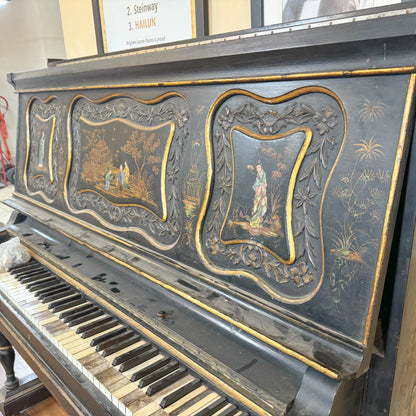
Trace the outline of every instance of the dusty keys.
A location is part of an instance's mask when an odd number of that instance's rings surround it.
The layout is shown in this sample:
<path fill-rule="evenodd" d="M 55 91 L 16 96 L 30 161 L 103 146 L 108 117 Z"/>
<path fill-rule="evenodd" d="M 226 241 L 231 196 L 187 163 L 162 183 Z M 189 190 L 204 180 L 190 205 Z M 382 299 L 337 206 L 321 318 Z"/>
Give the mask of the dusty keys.
<path fill-rule="evenodd" d="M 142 336 L 90 301 L 82 294 L 38 263 L 32 262 L 0 275 L 1 291 L 27 319 L 31 321 L 101 392 L 109 400 L 124 414 L 130 416 L 170 415 L 175 416 L 228 416 L 245 414 L 226 398 L 213 391 L 198 378 L 190 374 L 187 369 Z"/>

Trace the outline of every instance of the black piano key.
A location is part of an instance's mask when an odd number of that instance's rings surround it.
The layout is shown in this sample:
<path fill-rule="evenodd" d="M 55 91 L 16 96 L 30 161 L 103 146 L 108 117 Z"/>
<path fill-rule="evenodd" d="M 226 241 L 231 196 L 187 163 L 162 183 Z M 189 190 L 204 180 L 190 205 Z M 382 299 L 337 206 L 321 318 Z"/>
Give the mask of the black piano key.
<path fill-rule="evenodd" d="M 217 416 L 231 416 L 235 414 L 238 410 L 237 406 L 233 405 L 227 406 L 229 407 L 224 408 L 224 410 L 219 413 L 217 413 Z M 247 416 L 249 415 L 245 413 L 244 413 Z"/>
<path fill-rule="evenodd" d="M 194 390 L 201 386 L 202 382 L 198 379 L 199 380 L 193 380 L 188 383 L 177 390 L 166 396 L 161 400 L 160 405 L 163 409 L 190 393 Z"/>
<path fill-rule="evenodd" d="M 91 340 L 90 345 L 92 347 L 93 347 L 100 343 L 108 340 L 127 331 L 127 328 L 123 327 L 121 328 L 120 328 L 105 334 L 97 337 Z"/>
<path fill-rule="evenodd" d="M 68 297 L 63 298 L 63 299 L 52 302 L 48 305 L 48 309 L 54 309 L 54 308 L 65 304 L 74 300 L 76 300 L 82 297 L 82 295 L 80 294 L 76 294 L 76 295 Z"/>
<path fill-rule="evenodd" d="M 75 293 L 75 290 L 69 287 L 62 290 L 59 290 L 54 293 L 47 295 L 49 296 L 44 296 L 42 300 L 41 299 L 41 303 L 48 303 L 53 301 L 59 299 L 63 298 L 64 296 L 68 296 Z"/>
<path fill-rule="evenodd" d="M 133 374 L 130 379 L 131 382 L 134 382 L 146 376 L 169 363 L 172 360 L 168 357 L 166 357 L 152 364 L 147 367 L 140 370 Z"/>
<path fill-rule="evenodd" d="M 69 318 L 66 324 L 70 327 L 82 324 L 85 322 L 91 321 L 91 319 L 97 318 L 102 315 L 104 315 L 104 311 L 101 309 L 97 308 L 97 309 L 91 311 L 87 310 L 87 313 L 83 314 L 82 313 L 71 319 Z"/>
<path fill-rule="evenodd" d="M 44 295 L 44 294 L 54 290 L 62 288 L 69 285 L 65 284 L 67 283 L 60 282 L 58 279 L 57 282 L 55 285 L 42 289 L 37 290 L 34 294 L 35 297 L 38 297 Z"/>
<path fill-rule="evenodd" d="M 30 292 L 34 292 L 40 289 L 41 289 L 45 288 L 54 284 L 57 280 L 55 276 L 51 276 L 46 278 L 26 285 L 26 289 Z"/>
<path fill-rule="evenodd" d="M 33 266 L 26 267 L 22 267 L 22 269 L 13 273 L 16 277 L 21 277 L 30 273 L 32 273 L 41 270 L 47 270 L 46 267 L 42 266 L 42 265 L 38 263 L 36 264 L 31 265 Z"/>
<path fill-rule="evenodd" d="M 145 387 L 154 382 L 160 379 L 170 373 L 174 371 L 179 368 L 179 363 L 176 361 L 171 361 L 171 362 L 164 366 L 155 370 L 155 371 L 146 376 L 141 379 L 139 383 L 139 387 L 141 388 Z"/>
<path fill-rule="evenodd" d="M 52 310 L 53 313 L 57 313 L 65 310 L 70 309 L 76 306 L 83 304 L 87 302 L 86 299 L 85 299 L 81 297 L 70 302 L 63 304 L 59 306 L 54 307 Z"/>
<path fill-rule="evenodd" d="M 98 334 L 108 329 L 110 329 L 114 327 L 119 324 L 119 321 L 114 318 L 112 318 L 112 320 L 101 325 L 88 330 L 82 333 L 81 334 L 81 338 L 85 339 Z"/>
<path fill-rule="evenodd" d="M 45 281 L 41 282 L 38 282 L 38 284 L 36 286 L 32 287 L 30 291 L 35 293 L 39 291 L 39 290 L 48 289 L 49 289 L 55 285 L 58 281 L 57 279 L 53 280 L 53 279 Z"/>
<path fill-rule="evenodd" d="M 128 347 L 133 344 L 141 340 L 141 336 L 140 336 L 136 334 L 131 337 L 117 344 L 110 347 L 104 349 L 101 356 L 105 357 L 109 356 L 123 349 Z"/>
<path fill-rule="evenodd" d="M 32 258 L 26 263 L 15 266 L 9 269 L 9 272 L 13 274 L 17 274 L 19 272 L 23 270 L 29 269 L 37 265 L 40 265 L 37 261 Z"/>
<path fill-rule="evenodd" d="M 112 346 L 117 345 L 121 342 L 134 336 L 136 334 L 131 330 L 126 331 L 126 332 L 107 340 L 100 343 L 96 346 L 96 351 L 99 352 L 107 348 Z"/>
<path fill-rule="evenodd" d="M 38 299 L 42 301 L 50 296 L 60 293 L 67 290 L 71 289 L 71 286 L 70 286 L 66 284 L 60 285 L 55 284 L 53 285 L 43 289 L 41 289 L 35 292 L 35 295 Z M 36 295 L 38 293 L 41 292 L 37 297 Z"/>
<path fill-rule="evenodd" d="M 152 346 L 150 343 L 146 342 L 146 343 L 132 350 L 114 358 L 112 365 L 116 366 L 125 362 L 133 358 L 137 355 L 141 354 L 146 351 L 150 349 Z"/>
<path fill-rule="evenodd" d="M 74 288 L 68 285 L 64 287 L 59 289 L 56 289 L 44 295 L 42 295 L 42 299 L 45 303 L 49 303 L 53 301 L 53 300 L 62 299 L 70 295 L 77 293 Z"/>
<path fill-rule="evenodd" d="M 41 296 L 48 292 L 60 289 L 66 287 L 71 287 L 71 286 L 61 280 L 55 276 L 54 275 L 55 281 L 56 282 L 52 282 L 52 284 L 47 287 L 38 289 L 34 291 L 33 291 L 35 296 Z"/>
<path fill-rule="evenodd" d="M 25 278 L 25 279 L 20 280 L 20 283 L 24 285 L 33 284 L 35 284 L 42 281 L 43 280 L 52 276 L 50 272 L 46 271 L 44 272 L 43 272 L 34 276 Z"/>
<path fill-rule="evenodd" d="M 27 277 L 41 273 L 47 271 L 47 269 L 40 265 L 38 265 L 38 266 L 30 268 L 30 269 L 15 273 L 15 277 L 19 282 L 23 279 Z"/>
<path fill-rule="evenodd" d="M 194 416 L 210 416 L 218 411 L 227 404 L 227 399 L 224 397 L 220 397 L 207 406 L 197 412 L 192 415 Z"/>
<path fill-rule="evenodd" d="M 105 312 L 97 307 L 93 308 L 87 310 L 82 312 L 75 315 L 71 315 L 64 319 L 64 323 L 65 323 L 70 327 L 76 326 L 86 322 L 103 315 L 104 313 Z"/>
<path fill-rule="evenodd" d="M 149 386 L 146 391 L 146 394 L 150 396 L 162 390 L 177 381 L 186 376 L 187 372 L 188 371 L 184 368 L 179 368 L 179 369 L 170 374 L 158 381 Z"/>
<path fill-rule="evenodd" d="M 126 371 L 132 368 L 149 360 L 159 354 L 159 350 L 155 347 L 152 347 L 147 351 L 121 364 L 119 371 L 122 372 Z"/>
<path fill-rule="evenodd" d="M 27 284 L 31 282 L 34 282 L 41 279 L 52 275 L 52 273 L 46 270 L 40 273 L 35 273 L 32 275 L 21 279 L 20 282 L 22 284 Z"/>
<path fill-rule="evenodd" d="M 85 303 L 87 301 L 79 294 L 72 296 L 59 300 L 52 302 L 48 307 L 52 304 L 56 303 L 56 306 L 55 306 L 51 309 L 53 313 L 62 312 L 60 311 L 66 310 L 78 305 Z"/>
<path fill-rule="evenodd" d="M 80 334 L 93 328 L 98 325 L 101 325 L 105 323 L 109 322 L 114 318 L 111 316 L 106 316 L 106 317 L 88 324 L 78 327 L 76 331 L 77 334 Z"/>
<path fill-rule="evenodd" d="M 76 308 L 75 308 L 69 311 L 61 312 L 61 315 L 60 313 L 59 318 L 65 320 L 65 318 L 66 318 L 74 314 L 76 314 L 87 310 L 93 307 L 95 307 L 96 306 L 90 303 L 88 303 Z"/>

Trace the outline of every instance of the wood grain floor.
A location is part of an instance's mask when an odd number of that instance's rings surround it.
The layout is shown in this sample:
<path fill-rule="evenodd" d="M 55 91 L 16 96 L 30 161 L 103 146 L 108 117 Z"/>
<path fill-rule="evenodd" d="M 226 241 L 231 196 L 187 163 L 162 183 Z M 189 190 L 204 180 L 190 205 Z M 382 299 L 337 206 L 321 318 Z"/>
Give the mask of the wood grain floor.
<path fill-rule="evenodd" d="M 42 402 L 20 413 L 20 415 L 25 416 L 68 416 L 66 412 L 60 407 L 53 397 L 50 397 Z"/>
<path fill-rule="evenodd" d="M 67 416 L 67 414 L 59 405 L 54 398 L 50 397 L 42 402 L 27 409 L 18 415 L 25 416 Z M 32 371 L 26 362 L 22 358 L 19 354 L 16 353 L 15 364 L 15 373 L 18 378 L 22 378 L 32 373 Z M 5 373 L 2 367 L 0 365 L 0 387 L 4 385 L 5 379 Z M 0 415 L 2 415 L 1 410 Z"/>

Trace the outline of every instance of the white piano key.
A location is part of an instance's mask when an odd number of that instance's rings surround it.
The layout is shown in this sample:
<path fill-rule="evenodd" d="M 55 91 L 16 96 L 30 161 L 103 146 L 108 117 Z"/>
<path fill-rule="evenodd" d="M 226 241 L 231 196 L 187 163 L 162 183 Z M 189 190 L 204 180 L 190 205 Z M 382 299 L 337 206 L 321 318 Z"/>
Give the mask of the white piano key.
<path fill-rule="evenodd" d="M 200 395 L 208 390 L 208 386 L 203 385 L 201 386 L 182 398 L 178 400 L 174 403 L 170 405 L 165 408 L 165 411 L 170 414 L 176 411 Z"/>
<path fill-rule="evenodd" d="M 126 414 L 126 407 L 123 405 L 125 404 L 123 404 L 117 400 L 118 404 L 118 407 L 120 411 L 124 414 Z"/>
<path fill-rule="evenodd" d="M 48 308 L 48 304 L 43 304 L 19 282 L 10 274 L 0 275 L 0 291 L 4 291 L 16 307 L 47 337 L 68 360 L 76 368 L 112 403 L 125 415 L 134 416 L 148 416 L 156 412 L 166 414 L 176 411 L 205 392 L 209 392 L 201 401 L 180 413 L 181 416 L 191 416 L 196 411 L 212 402 L 220 396 L 216 393 L 210 392 L 204 384 L 169 406 L 163 411 L 159 404 L 162 399 L 195 378 L 189 375 L 173 383 L 151 397 L 144 395 L 142 399 L 136 400 L 135 391 L 144 391 L 138 388 L 138 381 L 130 382 L 131 375 L 165 357 L 164 353 L 160 354 L 137 366 L 123 373 L 118 374 L 111 383 L 111 370 L 107 375 L 97 378 L 102 371 L 107 371 L 104 366 L 108 365 L 108 369 L 118 370 L 120 366 L 111 366 L 114 358 L 132 350 L 148 342 L 143 339 L 107 357 L 103 357 L 90 344 L 92 339 L 123 327 L 121 323 L 114 327 L 85 339 L 81 338 L 80 334 L 76 334 L 76 329 L 80 327 L 100 320 L 110 315 L 105 314 L 68 329 L 68 331 L 63 332 L 59 325 L 52 325 L 64 321 L 59 318 L 60 312 L 54 313 Z M 85 362 L 91 364 L 98 359 L 100 372 L 97 377 L 82 364 L 83 359 L 91 355 Z M 125 379 L 126 384 L 118 390 L 114 391 L 117 385 L 123 385 Z M 123 397 L 133 402 L 124 404 L 122 401 Z M 39 318 L 32 315 L 39 312 Z M 129 399 L 126 397 L 131 393 L 134 394 Z M 76 309 L 78 305 L 67 310 Z M 59 334 L 54 336 L 53 331 Z M 98 358 L 93 358 L 95 353 Z"/>

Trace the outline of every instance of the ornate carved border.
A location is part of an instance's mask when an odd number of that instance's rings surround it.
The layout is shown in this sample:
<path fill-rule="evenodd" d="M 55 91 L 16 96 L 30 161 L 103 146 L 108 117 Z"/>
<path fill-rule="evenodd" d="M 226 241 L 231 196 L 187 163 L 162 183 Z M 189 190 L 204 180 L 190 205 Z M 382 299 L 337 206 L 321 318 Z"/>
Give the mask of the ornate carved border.
<path fill-rule="evenodd" d="M 29 100 L 26 111 L 26 124 L 27 128 L 26 137 L 26 154 L 23 178 L 26 190 L 29 196 L 40 195 L 47 203 L 52 203 L 56 196 L 59 188 L 58 165 L 58 139 L 60 132 L 62 121 L 62 107 L 56 96 L 51 96 L 44 100 L 34 96 Z M 40 170 L 36 158 L 37 153 L 41 144 L 37 139 L 40 133 L 35 127 L 35 122 L 46 123 L 51 123 L 51 131 L 49 137 L 43 139 L 42 148 L 44 147 L 46 139 L 48 141 L 45 155 L 47 163 L 45 169 Z"/>
<path fill-rule="evenodd" d="M 96 218 L 101 224 L 114 231 L 130 231 L 140 234 L 156 247 L 163 250 L 168 250 L 175 245 L 180 236 L 181 226 L 180 173 L 182 165 L 183 151 L 183 144 L 188 134 L 189 106 L 186 100 L 181 94 L 172 92 L 160 96 L 152 100 L 142 100 L 126 94 L 113 94 L 97 100 L 93 100 L 83 95 L 78 95 L 73 98 L 69 107 L 68 130 L 68 160 L 64 192 L 64 198 L 69 210 L 74 214 L 87 214 Z M 79 123 L 82 118 L 95 122 L 103 123 L 108 121 L 121 120 L 149 130 L 155 127 L 170 125 L 170 134 L 167 147 L 164 153 L 162 165 L 162 177 L 163 183 L 161 188 L 163 204 L 163 215 L 159 216 L 146 207 L 140 205 L 127 203 L 119 204 L 112 203 L 102 195 L 92 191 L 86 190 L 78 191 L 76 184 L 81 172 L 81 140 Z"/>
<path fill-rule="evenodd" d="M 331 91 L 325 88 L 312 86 L 298 89 L 278 97 L 266 98 L 240 89 L 230 90 L 221 95 L 211 107 L 205 131 L 208 163 L 208 180 L 204 199 L 196 228 L 196 244 L 198 253 L 206 267 L 217 274 L 248 278 L 273 298 L 288 303 L 304 303 L 315 295 L 321 286 L 325 268 L 324 249 L 324 239 L 322 227 L 322 208 L 327 186 L 342 150 L 346 135 L 346 114 L 341 100 Z M 289 194 L 286 200 L 286 225 L 290 235 L 294 226 L 293 237 L 298 241 L 297 248 L 291 247 L 289 238 L 289 259 L 285 260 L 256 239 L 236 239 L 224 242 L 222 235 L 230 208 L 233 194 L 234 173 L 234 156 L 231 133 L 236 129 L 252 132 L 251 136 L 261 141 L 278 138 L 301 126 L 306 134 L 310 134 L 308 146 L 303 145 L 290 178 Z M 319 94 L 326 99 L 316 108 L 301 102 L 301 97 L 309 94 Z M 338 125 L 339 137 L 332 136 L 334 127 L 343 122 L 343 129 Z M 242 97 L 243 104 L 229 101 L 232 97 Z M 292 224 L 292 209 L 298 220 L 296 226 Z M 318 221 L 312 222 L 312 210 Z M 288 294 L 288 286 L 293 292 Z"/>

